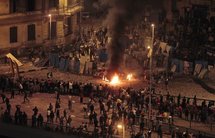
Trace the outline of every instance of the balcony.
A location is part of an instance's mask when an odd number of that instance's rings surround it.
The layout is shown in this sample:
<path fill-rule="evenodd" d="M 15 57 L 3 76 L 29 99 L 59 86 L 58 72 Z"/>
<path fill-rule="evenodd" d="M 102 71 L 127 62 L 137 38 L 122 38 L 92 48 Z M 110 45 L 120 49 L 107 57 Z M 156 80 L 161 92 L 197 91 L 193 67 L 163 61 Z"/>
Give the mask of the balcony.
<path fill-rule="evenodd" d="M 34 11 L 32 12 L 23 12 L 15 13 L 0 15 L 0 25 L 2 26 L 4 25 L 15 24 L 27 22 L 41 20 L 43 19 L 43 16 L 42 11 Z"/>
<path fill-rule="evenodd" d="M 49 9 L 49 8 L 44 10 L 44 9 L 37 10 L 29 12 L 28 11 L 20 10 L 19 11 L 19 12 L 12 13 L 6 14 L 1 14 L 0 17 L 0 24 L 1 26 L 11 24 L 25 23 L 26 22 L 38 21 L 42 20 L 41 21 L 45 18 L 46 18 L 46 14 L 60 15 L 61 16 L 75 14 L 73 13 L 80 12 L 83 8 L 83 4 L 82 0 L 73 3 L 68 5 L 62 4 L 58 7 Z"/>
<path fill-rule="evenodd" d="M 47 13 L 55 15 L 60 15 L 64 16 L 65 15 L 69 15 L 73 14 L 77 12 L 80 12 L 83 8 L 83 2 L 81 1 L 76 1 L 78 2 L 74 2 L 66 5 L 65 3 L 60 4 L 60 5 L 59 7 L 50 9 L 45 12 L 49 12 Z"/>
<path fill-rule="evenodd" d="M 192 5 L 193 4 L 200 5 L 210 5 L 211 4 L 211 0 L 191 0 Z"/>

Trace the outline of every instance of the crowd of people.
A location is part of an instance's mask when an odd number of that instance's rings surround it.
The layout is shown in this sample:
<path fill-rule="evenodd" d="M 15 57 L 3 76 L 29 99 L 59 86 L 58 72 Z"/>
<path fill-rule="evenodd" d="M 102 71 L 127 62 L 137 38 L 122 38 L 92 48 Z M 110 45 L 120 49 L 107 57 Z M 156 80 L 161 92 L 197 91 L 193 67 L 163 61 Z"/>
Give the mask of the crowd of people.
<path fill-rule="evenodd" d="M 175 117 L 189 121 L 195 121 L 199 123 L 206 123 L 215 121 L 214 101 L 198 100 L 195 95 L 192 99 L 179 94 L 178 96 L 173 96 L 169 94 L 165 95 L 153 88 L 153 94 L 148 87 L 137 90 L 130 87 L 126 88 L 114 87 L 102 84 L 95 84 L 83 82 L 64 81 L 60 80 L 31 78 L 21 78 L 17 81 L 7 76 L 0 76 L 0 86 L 2 102 L 5 103 L 6 109 L 1 113 L 3 121 L 8 122 L 13 122 L 20 125 L 27 125 L 30 118 L 32 127 L 43 127 L 50 128 L 50 125 L 57 123 L 54 131 L 60 131 L 76 133 L 87 132 L 90 127 L 94 127 L 91 137 L 111 137 L 116 134 L 115 126 L 120 122 L 123 122 L 126 130 L 130 130 L 131 137 L 139 138 L 146 137 L 150 138 L 152 131 L 156 131 L 159 138 L 161 138 L 165 129 L 165 125 L 169 126 L 169 130 L 172 138 L 179 137 L 188 138 L 188 134 L 201 138 L 201 134 L 191 134 L 187 131 L 183 133 L 177 129 L 173 129 Z M 208 45 L 214 45 L 214 19 L 212 18 L 209 20 L 204 17 L 195 14 L 195 8 L 186 11 L 184 17 L 180 17 L 174 26 L 176 31 L 172 32 L 166 32 L 165 23 L 158 27 L 156 39 L 163 41 L 174 47 L 173 56 L 184 55 L 184 58 L 195 59 L 206 59 L 206 53 L 199 53 L 197 46 Z M 96 31 L 93 27 L 85 29 L 70 48 L 70 55 L 65 56 L 67 52 L 66 48 L 58 49 L 55 51 L 60 52 L 62 58 L 80 58 L 80 56 L 89 55 L 90 61 L 99 62 L 96 58 L 98 55 L 98 49 L 106 48 L 108 43 L 108 30 L 104 27 Z M 56 93 L 56 101 L 54 107 L 52 102 L 48 105 L 46 117 L 40 112 L 36 104 L 33 109 L 33 113 L 31 117 L 26 112 L 22 110 L 20 105 L 16 105 L 16 112 L 12 115 L 10 99 L 16 98 L 16 94 L 23 95 L 23 102 L 27 104 L 33 96 L 35 92 L 46 93 Z M 142 48 L 144 38 L 142 36 L 149 36 L 150 32 L 149 23 L 147 20 L 143 20 L 139 25 L 126 29 L 126 33 L 129 37 L 129 43 L 132 45 L 127 53 L 132 53 L 133 50 Z M 87 96 L 89 100 L 83 109 L 84 115 L 88 120 L 87 122 L 82 122 L 79 128 L 75 129 L 72 124 L 73 120 L 70 111 L 75 110 L 71 96 L 78 96 L 81 104 Z M 68 107 L 61 107 L 61 95 L 68 95 Z M 190 51 L 197 50 L 195 57 L 189 53 L 181 53 L 183 48 L 187 48 Z M 148 57 L 141 57 L 141 62 L 148 59 Z M 168 81 L 165 81 L 166 89 L 168 92 Z M 158 43 L 155 42 L 155 52 L 158 48 Z M 99 110 L 94 109 L 96 105 L 99 105 Z M 152 110 L 149 110 L 151 100 Z M 7 91 L 12 95 L 5 94 Z M 62 114 L 60 109 L 64 109 Z M 164 62 L 159 60 L 159 63 Z M 138 131 L 136 128 L 138 125 Z"/>
<path fill-rule="evenodd" d="M 168 21 L 164 20 L 163 24 L 160 26 L 158 35 L 160 40 L 166 42 L 170 45 L 176 48 L 173 54 L 176 58 L 180 58 L 185 59 L 189 61 L 200 60 L 205 60 L 209 62 L 209 64 L 213 64 L 214 52 L 213 46 L 215 45 L 215 41 L 214 40 L 215 36 L 214 32 L 215 28 L 214 22 L 215 23 L 214 17 L 210 17 L 209 12 L 204 8 L 197 6 L 193 5 L 195 6 L 185 8 L 184 11 L 184 15 L 175 14 L 177 15 L 173 21 L 173 27 L 170 31 L 166 31 L 168 23 Z"/>
<path fill-rule="evenodd" d="M 31 78 L 23 78 L 17 83 L 13 83 L 12 78 L 5 76 L 1 76 L 0 79 L 1 88 L 1 92 L 2 102 L 6 104 L 6 109 L 3 115 L 3 121 L 9 122 L 14 118 L 15 123 L 18 124 L 26 125 L 29 114 L 26 114 L 23 110 L 22 112 L 19 104 L 16 107 L 15 115 L 11 114 L 11 106 L 9 97 L 4 93 L 8 90 L 11 94 L 10 98 L 16 98 L 15 93 L 23 95 L 24 100 L 30 96 L 33 96 L 33 92 L 50 93 L 56 93 L 56 102 L 54 107 L 51 102 L 47 109 L 47 116 L 45 121 L 44 114 L 40 114 L 36 105 L 33 109 L 33 114 L 31 119 L 32 123 L 32 127 L 40 127 L 44 125 L 44 122 L 51 123 L 58 122 L 60 126 L 56 128 L 59 132 L 65 125 L 67 129 L 64 131 L 68 132 L 70 127 L 72 127 L 72 116 L 68 114 L 67 109 L 71 110 L 74 109 L 71 95 L 77 95 L 80 99 L 80 103 L 83 103 L 83 99 L 87 97 L 90 99 L 86 107 L 83 108 L 84 115 L 90 120 L 87 123 L 83 122 L 78 130 L 87 130 L 88 126 L 94 126 L 94 131 L 93 135 L 102 135 L 105 137 L 114 135 L 114 127 L 116 127 L 117 123 L 123 121 L 126 125 L 126 129 L 131 130 L 131 135 L 138 137 L 143 136 L 144 131 L 147 137 L 150 137 L 152 130 L 157 132 L 160 138 L 163 131 L 162 126 L 168 119 L 169 124 L 174 124 L 174 118 L 177 117 L 188 120 L 206 123 L 215 119 L 215 113 L 212 107 L 214 103 L 211 101 L 207 102 L 202 100 L 201 104 L 196 97 L 192 98 L 183 97 L 180 94 L 176 97 L 172 96 L 168 94 L 165 96 L 161 94 L 154 89 L 151 102 L 152 104 L 151 116 L 149 118 L 149 90 L 148 88 L 137 90 L 130 88 L 114 88 L 107 85 L 75 82 L 68 82 L 48 80 L 42 80 Z M 61 101 L 60 95 L 70 95 L 68 102 L 68 107 L 61 107 L 60 103 Z M 180 134 L 180 131 L 175 131 L 171 130 L 171 134 L 175 136 Z M 99 105 L 99 111 L 94 109 L 96 105 Z M 60 112 L 60 108 L 65 109 L 62 114 Z M 135 126 L 139 126 L 139 130 L 135 130 Z M 148 130 L 146 132 L 145 129 L 147 125 Z M 149 124 L 146 120 L 150 120 Z M 171 119 L 168 117 L 171 116 Z"/>

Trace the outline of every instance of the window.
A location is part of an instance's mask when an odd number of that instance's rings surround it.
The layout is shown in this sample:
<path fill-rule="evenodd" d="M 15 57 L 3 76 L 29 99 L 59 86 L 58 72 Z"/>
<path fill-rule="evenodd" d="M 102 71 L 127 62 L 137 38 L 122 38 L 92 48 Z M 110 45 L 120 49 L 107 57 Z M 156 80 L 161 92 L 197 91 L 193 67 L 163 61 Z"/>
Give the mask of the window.
<path fill-rule="evenodd" d="M 22 12 L 29 11 L 34 11 L 35 9 L 35 0 L 10 0 L 9 3 L 9 9 L 10 13 Z"/>
<path fill-rule="evenodd" d="M 17 41 L 17 27 L 10 27 L 10 43 L 16 43 Z"/>
<path fill-rule="evenodd" d="M 72 6 L 74 2 L 74 0 L 67 0 L 67 4 L 68 6 Z"/>
<path fill-rule="evenodd" d="M 72 33 L 72 17 L 71 16 L 65 19 L 64 29 L 65 35 L 68 35 Z"/>
<path fill-rule="evenodd" d="M 49 8 L 57 8 L 59 4 L 59 0 L 49 0 Z"/>
<path fill-rule="evenodd" d="M 51 26 L 50 27 L 50 22 L 48 27 L 49 29 L 48 28 L 49 34 L 49 40 L 50 38 L 50 33 L 51 35 L 51 39 L 53 39 L 57 37 L 57 23 L 55 22 L 51 22 Z M 50 29 L 51 27 L 51 31 Z"/>
<path fill-rule="evenodd" d="M 10 9 L 10 13 L 14 13 L 17 12 L 18 7 L 17 9 L 19 1 L 19 0 L 10 0 L 9 3 Z"/>
<path fill-rule="evenodd" d="M 80 24 L 81 22 L 81 13 L 79 11 L 77 14 L 77 24 Z"/>
<path fill-rule="evenodd" d="M 30 26 L 29 24 L 27 30 L 28 28 L 28 41 L 32 41 L 36 39 L 35 34 L 36 34 L 35 29 L 35 24 L 31 24 Z"/>
<path fill-rule="evenodd" d="M 34 11 L 35 9 L 35 0 L 27 0 L 27 5 L 26 10 L 29 11 Z"/>

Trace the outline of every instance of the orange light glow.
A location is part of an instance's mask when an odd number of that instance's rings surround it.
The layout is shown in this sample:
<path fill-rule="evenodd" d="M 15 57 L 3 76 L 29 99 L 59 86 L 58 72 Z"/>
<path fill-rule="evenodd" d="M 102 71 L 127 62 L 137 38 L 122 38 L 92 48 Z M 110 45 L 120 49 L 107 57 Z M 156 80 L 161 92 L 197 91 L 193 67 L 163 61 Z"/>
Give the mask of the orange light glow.
<path fill-rule="evenodd" d="M 128 74 L 126 78 L 127 80 L 131 80 L 133 77 L 133 75 L 132 74 Z"/>
<path fill-rule="evenodd" d="M 114 75 L 110 82 L 110 84 L 115 85 L 119 84 L 120 83 L 119 76 L 118 75 Z"/>
<path fill-rule="evenodd" d="M 108 82 L 110 81 L 106 78 L 108 77 L 103 76 L 102 80 L 106 82 Z"/>

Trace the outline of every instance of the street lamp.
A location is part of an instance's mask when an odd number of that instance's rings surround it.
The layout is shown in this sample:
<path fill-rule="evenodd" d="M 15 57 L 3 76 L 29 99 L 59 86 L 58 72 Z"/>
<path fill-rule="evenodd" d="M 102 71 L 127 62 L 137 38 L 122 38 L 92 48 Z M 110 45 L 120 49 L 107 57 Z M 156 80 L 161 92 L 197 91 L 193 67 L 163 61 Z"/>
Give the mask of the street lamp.
<path fill-rule="evenodd" d="M 122 115 L 122 124 L 118 124 L 117 127 L 118 129 L 122 129 L 122 136 L 123 134 L 122 138 L 125 138 L 125 129 L 124 116 L 124 112 Z"/>
<path fill-rule="evenodd" d="M 122 134 L 123 134 L 122 138 L 125 138 L 125 129 L 124 124 L 118 124 L 117 127 L 118 129 L 122 130 Z"/>
<path fill-rule="evenodd" d="M 123 128 L 122 124 L 118 124 L 117 127 L 118 129 L 122 129 Z"/>
<path fill-rule="evenodd" d="M 50 28 L 49 33 L 49 37 L 51 41 L 51 31 L 52 33 L 51 28 L 51 26 L 52 22 L 51 24 L 52 20 L 52 15 L 51 14 L 47 15 L 49 16 L 49 20 L 50 24 L 49 25 Z"/>
<path fill-rule="evenodd" d="M 154 29 L 155 25 L 153 24 L 151 24 L 152 30 L 152 37 L 151 41 L 150 54 L 150 87 L 149 102 L 149 121 L 148 119 L 149 123 L 147 124 L 150 124 L 151 116 L 151 110 L 152 106 L 151 108 L 152 93 L 152 67 L 153 53 L 153 49 L 154 35 Z"/>

